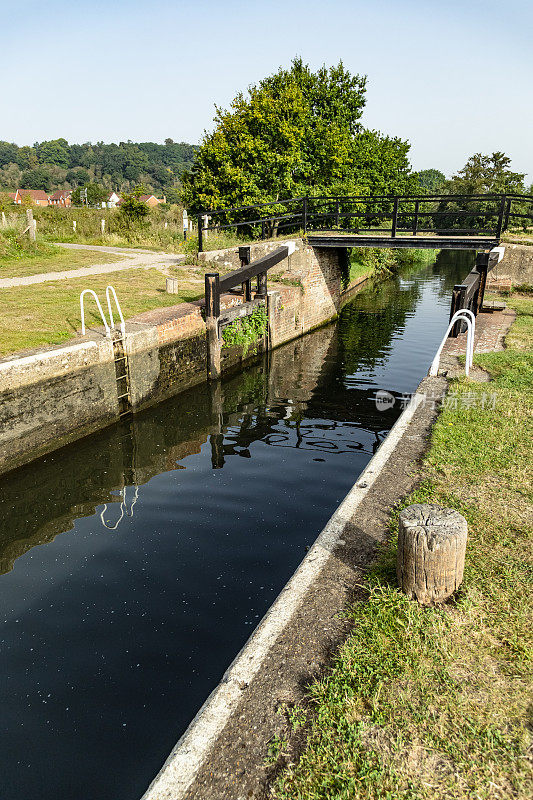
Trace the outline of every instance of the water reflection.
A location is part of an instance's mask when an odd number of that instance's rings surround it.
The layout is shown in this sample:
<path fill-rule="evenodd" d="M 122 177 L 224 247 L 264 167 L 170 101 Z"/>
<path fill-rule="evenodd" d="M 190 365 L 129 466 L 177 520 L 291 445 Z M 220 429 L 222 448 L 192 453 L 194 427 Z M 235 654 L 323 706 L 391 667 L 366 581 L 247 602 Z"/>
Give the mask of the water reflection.
<path fill-rule="evenodd" d="M 104 527 L 109 530 L 116 530 L 124 517 L 133 517 L 134 511 L 134 507 L 137 501 L 139 493 L 139 488 L 136 484 L 134 487 L 134 496 L 128 509 L 127 496 L 127 486 L 124 486 L 120 492 L 121 500 L 119 508 L 120 512 L 119 516 L 115 523 L 113 524 L 105 518 L 107 514 L 108 504 L 105 504 L 100 514 L 100 519 Z"/>
<path fill-rule="evenodd" d="M 381 412 L 375 406 L 377 388 L 396 394 L 413 390 L 427 369 L 447 323 L 449 287 L 463 278 L 464 265 L 450 263 L 443 275 L 433 266 L 368 290 L 347 306 L 338 322 L 277 350 L 242 373 L 210 386 L 201 385 L 135 417 L 71 445 L 0 479 L 2 510 L 0 541 L 0 589 L 2 661 L 0 751 L 0 793 L 2 800 L 76 798 L 134 800 L 140 796 L 183 731 L 382 440 L 400 412 L 398 405 Z"/>

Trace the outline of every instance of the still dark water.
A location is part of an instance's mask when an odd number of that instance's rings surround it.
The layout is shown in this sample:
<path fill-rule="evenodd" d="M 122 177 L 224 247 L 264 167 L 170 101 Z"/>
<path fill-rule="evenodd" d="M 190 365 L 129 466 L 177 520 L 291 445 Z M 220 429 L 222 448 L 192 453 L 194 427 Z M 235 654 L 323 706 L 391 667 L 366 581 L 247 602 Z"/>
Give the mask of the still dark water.
<path fill-rule="evenodd" d="M 114 426 L 0 479 L 1 515 L 0 548 L 0 800 L 139 800 L 180 735 L 275 598 L 400 413 L 400 403 L 387 412 L 377 412 L 373 398 L 377 389 L 410 394 L 426 372 L 447 323 L 451 286 L 470 270 L 470 254 L 442 253 L 437 263 L 363 292 L 343 310 L 339 321 L 273 352 L 269 359 L 211 388 L 204 384 L 140 415 L 126 426 Z M 126 502 L 120 506 L 122 487 L 126 486 Z"/>

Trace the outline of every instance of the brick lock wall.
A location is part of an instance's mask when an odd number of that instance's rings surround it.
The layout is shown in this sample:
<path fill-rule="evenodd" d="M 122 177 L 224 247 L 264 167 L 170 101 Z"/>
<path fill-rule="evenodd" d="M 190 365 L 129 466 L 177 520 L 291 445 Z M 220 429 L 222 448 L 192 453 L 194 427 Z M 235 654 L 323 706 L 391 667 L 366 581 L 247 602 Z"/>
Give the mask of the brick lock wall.
<path fill-rule="evenodd" d="M 339 309 L 341 293 L 341 272 L 337 249 L 314 249 L 302 243 L 302 248 L 291 258 L 296 259 L 291 271 L 300 281 L 301 287 L 276 286 L 270 294 L 269 314 L 270 318 L 271 346 L 275 347 L 307 332 L 335 318 Z M 290 276 L 290 272 L 285 272 L 284 277 Z"/>

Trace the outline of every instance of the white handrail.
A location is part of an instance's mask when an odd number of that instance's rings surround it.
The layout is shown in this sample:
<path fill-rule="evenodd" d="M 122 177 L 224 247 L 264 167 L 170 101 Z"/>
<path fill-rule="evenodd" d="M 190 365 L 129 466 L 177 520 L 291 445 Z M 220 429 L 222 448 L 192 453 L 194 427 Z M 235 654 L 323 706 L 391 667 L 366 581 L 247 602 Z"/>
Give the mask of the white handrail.
<path fill-rule="evenodd" d="M 460 320 L 466 322 L 467 326 L 467 340 L 465 364 L 465 373 L 468 378 L 470 368 L 473 362 L 474 345 L 475 325 L 475 316 L 469 309 L 461 309 L 455 313 L 450 321 L 445 334 L 430 367 L 428 374 L 430 376 L 437 376 L 441 354 L 450 332 L 455 323 Z"/>
<path fill-rule="evenodd" d="M 106 335 L 109 339 L 111 336 L 111 331 L 104 314 L 99 300 L 94 290 L 90 289 L 86 289 L 81 292 L 80 297 L 81 320 L 82 326 L 82 335 L 85 335 L 86 329 L 85 323 L 84 304 L 83 296 L 87 293 L 91 294 L 94 298 L 98 309 L 105 327 Z"/>
<path fill-rule="evenodd" d="M 467 337 L 467 349 L 470 340 L 470 368 L 473 364 L 474 350 L 474 341 L 475 333 L 476 319 L 474 314 L 471 310 L 467 309 L 460 309 L 458 313 L 461 315 L 467 315 L 470 317 L 472 324 L 472 335 Z"/>
<path fill-rule="evenodd" d="M 111 284 L 106 287 L 106 296 L 110 320 L 111 328 L 114 328 L 114 320 L 111 306 L 110 293 L 112 292 L 116 307 L 121 321 L 120 326 L 121 333 L 124 340 L 125 338 L 125 324 L 124 319 L 119 301 L 115 289 Z"/>

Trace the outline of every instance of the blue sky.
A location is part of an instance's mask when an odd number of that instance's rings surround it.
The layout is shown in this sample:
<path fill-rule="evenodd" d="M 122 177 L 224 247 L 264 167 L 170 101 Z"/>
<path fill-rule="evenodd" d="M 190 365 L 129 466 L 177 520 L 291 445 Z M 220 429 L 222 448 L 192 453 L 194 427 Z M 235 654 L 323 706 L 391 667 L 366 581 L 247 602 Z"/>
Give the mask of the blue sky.
<path fill-rule="evenodd" d="M 314 67 L 343 61 L 349 71 L 368 75 L 367 106 L 362 120 L 367 126 L 411 140 L 411 159 L 415 169 L 438 167 L 449 175 L 461 167 L 472 153 L 502 150 L 512 158 L 513 168 L 533 176 L 533 58 L 532 54 L 533 4 L 530 0 L 472 0 L 437 2 L 429 0 L 351 0 L 289 0 L 205 2 L 117 0 L 88 0 L 84 3 L 32 0 L 17 4 L 0 0 L 1 21 L 0 40 L 5 65 L 0 96 L 0 138 L 22 144 L 62 136 L 72 141 L 163 141 L 167 135 L 177 141 L 197 142 L 212 125 L 214 104 L 227 106 L 235 94 L 299 55 Z"/>

